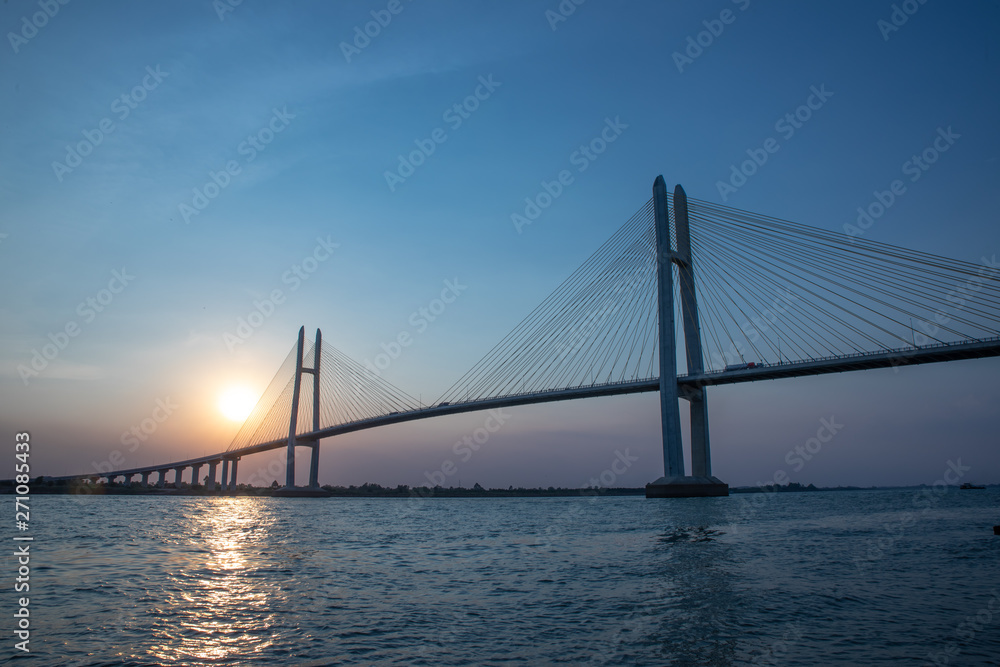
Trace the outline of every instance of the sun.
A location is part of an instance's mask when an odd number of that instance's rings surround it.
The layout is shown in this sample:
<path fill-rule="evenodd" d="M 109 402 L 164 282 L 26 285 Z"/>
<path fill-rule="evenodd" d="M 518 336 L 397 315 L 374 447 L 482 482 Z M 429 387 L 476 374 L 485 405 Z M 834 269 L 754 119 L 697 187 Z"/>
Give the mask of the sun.
<path fill-rule="evenodd" d="M 218 403 L 218 407 L 220 411 L 224 416 L 233 421 L 243 421 L 247 418 L 257 402 L 257 396 L 250 390 L 243 386 L 233 386 L 225 390 L 220 396 Z"/>

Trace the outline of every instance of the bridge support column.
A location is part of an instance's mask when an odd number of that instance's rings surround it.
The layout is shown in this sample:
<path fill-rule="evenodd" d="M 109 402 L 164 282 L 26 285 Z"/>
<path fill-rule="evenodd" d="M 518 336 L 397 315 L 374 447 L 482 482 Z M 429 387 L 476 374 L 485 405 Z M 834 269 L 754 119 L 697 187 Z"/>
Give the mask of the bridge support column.
<path fill-rule="evenodd" d="M 708 430 L 707 395 L 702 387 L 685 393 L 683 397 L 690 402 L 691 429 L 692 475 L 685 475 L 680 431 L 676 361 L 676 341 L 674 335 L 673 266 L 677 263 L 688 374 L 701 373 L 703 365 L 690 239 L 686 194 L 679 184 L 674 191 L 674 217 L 677 252 L 671 246 L 666 187 L 663 178 L 659 175 L 653 185 L 654 210 L 657 245 L 661 416 L 664 454 L 664 476 L 646 486 L 646 497 L 695 497 L 728 495 L 728 485 L 711 476 Z"/>
<path fill-rule="evenodd" d="M 182 484 L 182 477 L 185 467 L 178 467 L 174 469 L 175 471 L 174 483 L 176 488 L 181 488 Z"/>
<path fill-rule="evenodd" d="M 706 390 L 702 388 L 684 397 L 689 401 L 691 436 L 692 476 L 711 478 L 711 464 L 709 446 L 708 423 L 708 405 Z"/>
<path fill-rule="evenodd" d="M 199 475 L 200 469 L 203 464 L 194 464 L 191 468 L 191 485 L 200 484 Z"/>
<path fill-rule="evenodd" d="M 237 483 L 237 466 L 240 458 L 236 458 L 232 460 L 231 469 L 231 476 L 228 483 L 228 489 L 231 491 L 235 491 Z"/>
<path fill-rule="evenodd" d="M 158 480 L 156 484 L 157 488 L 163 488 L 165 484 L 165 477 L 168 469 L 162 469 L 157 471 L 158 475 Z"/>
<path fill-rule="evenodd" d="M 144 487 L 148 487 L 149 483 L 148 481 L 150 473 L 151 472 L 142 472 L 141 475 L 141 485 Z"/>
<path fill-rule="evenodd" d="M 296 365 L 293 393 L 290 415 L 290 422 L 286 458 L 286 474 L 285 489 L 293 490 L 295 486 L 295 456 L 297 421 L 299 405 L 301 380 L 303 368 L 304 340 L 304 325 L 298 334 Z"/>
<path fill-rule="evenodd" d="M 321 331 L 317 329 L 316 333 L 312 373 L 313 377 L 313 432 L 318 432 L 320 428 L 320 370 L 322 339 Z M 316 439 L 312 444 L 310 464 L 309 487 L 315 489 L 319 487 L 318 480 L 319 455 L 320 451 L 320 440 Z"/>
<path fill-rule="evenodd" d="M 229 467 L 230 459 L 223 459 L 222 462 L 221 478 L 220 483 L 220 489 L 223 491 L 227 490 L 228 485 Z"/>
<path fill-rule="evenodd" d="M 317 441 L 311 445 L 311 455 L 309 481 L 309 487 L 314 488 L 318 488 L 318 477 L 319 453 L 320 443 Z"/>
<path fill-rule="evenodd" d="M 313 375 L 313 415 L 312 432 L 320 430 L 320 383 L 319 379 L 322 344 L 321 332 L 317 329 L 312 358 L 312 368 L 303 367 L 304 345 L 304 327 L 301 326 L 298 337 L 296 371 L 294 381 L 286 458 L 286 479 L 285 486 L 275 492 L 275 496 L 317 496 L 326 494 L 318 489 L 318 470 L 319 440 L 305 440 L 299 444 L 296 440 L 297 423 L 302 375 L 308 373 Z M 295 488 L 295 448 L 297 444 L 312 447 L 310 466 L 309 487 Z"/>
<path fill-rule="evenodd" d="M 655 226 L 657 245 L 657 282 L 659 321 L 658 325 L 659 343 L 661 418 L 665 476 L 684 476 L 684 464 L 679 415 L 677 402 L 678 396 L 676 379 L 675 330 L 674 316 L 672 255 L 667 206 L 666 186 L 661 175 L 655 181 L 653 190 Z"/>
<path fill-rule="evenodd" d="M 216 470 L 218 461 L 210 461 L 209 464 L 208 480 L 206 485 L 206 489 L 212 491 L 216 490 Z"/>

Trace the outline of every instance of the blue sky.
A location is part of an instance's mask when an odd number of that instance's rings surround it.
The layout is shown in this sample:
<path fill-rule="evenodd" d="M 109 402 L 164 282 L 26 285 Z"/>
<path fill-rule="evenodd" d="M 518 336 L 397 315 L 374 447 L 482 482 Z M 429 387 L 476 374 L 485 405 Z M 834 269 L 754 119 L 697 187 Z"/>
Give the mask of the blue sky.
<path fill-rule="evenodd" d="M 4 46 L 0 48 L 0 259 L 0 425 L 5 434 L 30 429 L 36 444 L 33 470 L 45 475 L 88 471 L 117 453 L 131 467 L 223 450 L 239 427 L 216 409 L 219 394 L 238 384 L 262 392 L 303 324 L 360 362 L 372 358 L 454 279 L 468 287 L 383 373 L 385 378 L 427 402 L 446 389 L 646 201 L 658 173 L 696 198 L 723 204 L 717 183 L 771 136 L 781 147 L 725 204 L 838 231 L 900 175 L 903 163 L 932 143 L 939 128 L 950 128 L 961 138 L 865 233 L 868 238 L 975 262 L 1000 250 L 997 222 L 1000 133 L 999 8 L 992 2 L 925 3 L 889 33 L 878 22 L 892 20 L 892 2 L 585 3 L 554 24 L 560 3 L 400 2 L 387 25 L 348 61 L 343 47 L 390 2 L 244 2 L 221 14 L 213 2 L 69 3 L 31 30 L 41 4 L 14 0 L 3 5 Z M 710 392 L 714 472 L 732 485 L 754 484 L 786 469 L 794 480 L 827 485 L 933 483 L 957 456 L 976 480 L 999 481 L 997 360 L 739 385 Z M 576 487 L 601 474 L 625 448 L 637 459 L 615 483 L 637 487 L 662 475 L 656 395 L 522 408 L 448 482 Z M 324 443 L 322 483 L 417 484 L 452 457 L 452 443 L 481 426 L 486 415 L 474 414 L 351 435 Z M 510 218 L 563 169 L 574 169 L 574 181 L 538 219 L 518 233 Z M 846 426 L 801 471 L 791 471 L 784 457 L 833 415 Z M 38 375 L 24 380 L 17 368 L 71 322 L 80 329 Z M 285 298 L 244 343 L 227 346 L 225 335 L 278 288 Z M 628 127 L 581 173 L 571 163 L 573 152 L 599 134 L 608 118 Z M 135 451 L 125 451 L 120 436 L 167 399 L 178 406 Z M 440 128 L 446 137 L 411 175 L 390 187 L 384 174 Z M 789 137 L 776 130 L 775 123 L 821 86 L 833 94 Z M 124 268 L 127 283 L 91 318 L 80 304 L 96 298 Z M 459 125 L 445 112 L 478 89 L 483 100 Z M 710 27 L 719 32 L 688 63 L 675 58 Z M 212 181 L 225 184 L 197 215 L 183 212 Z M 298 284 L 286 274 L 309 257 L 325 257 Z M 78 166 L 66 147 L 96 143 Z M 241 463 L 244 478 L 270 461 Z M 254 134 L 271 140 L 256 150 L 247 140 Z"/>

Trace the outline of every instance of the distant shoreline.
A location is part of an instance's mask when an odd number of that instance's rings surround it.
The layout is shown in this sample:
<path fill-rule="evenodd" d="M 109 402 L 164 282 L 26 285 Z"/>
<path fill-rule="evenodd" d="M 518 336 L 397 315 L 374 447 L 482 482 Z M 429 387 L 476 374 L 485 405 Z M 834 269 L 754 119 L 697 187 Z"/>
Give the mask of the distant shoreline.
<path fill-rule="evenodd" d="M 629 488 L 484 488 L 477 484 L 473 488 L 459 487 L 412 487 L 401 485 L 393 488 L 370 484 L 345 487 L 326 485 L 317 493 L 317 497 L 354 498 L 500 498 L 602 496 L 645 496 L 645 487 Z M 169 496 L 278 497 L 280 489 L 272 487 L 253 487 L 241 484 L 233 491 L 207 490 L 202 485 L 175 487 L 171 483 L 163 487 L 119 484 L 84 484 L 34 480 L 29 485 L 31 495 Z M 792 482 L 784 486 L 773 485 L 730 488 L 730 494 L 777 493 L 802 493 L 838 491 L 869 491 L 932 488 L 928 485 L 859 487 L 855 486 L 819 487 Z M 12 480 L 0 480 L 0 494 L 13 494 L 16 489 Z M 988 489 L 996 484 L 985 484 Z"/>

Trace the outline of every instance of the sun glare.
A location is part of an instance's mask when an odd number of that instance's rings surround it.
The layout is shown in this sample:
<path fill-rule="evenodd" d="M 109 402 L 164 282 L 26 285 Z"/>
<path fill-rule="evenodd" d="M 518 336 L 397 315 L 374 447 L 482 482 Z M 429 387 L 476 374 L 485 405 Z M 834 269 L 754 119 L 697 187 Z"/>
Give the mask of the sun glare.
<path fill-rule="evenodd" d="M 242 386 L 235 386 L 227 389 L 220 397 L 218 403 L 218 407 L 221 413 L 230 420 L 237 421 L 244 421 L 250 413 L 257 402 L 257 398 L 255 394 L 247 388 Z"/>

